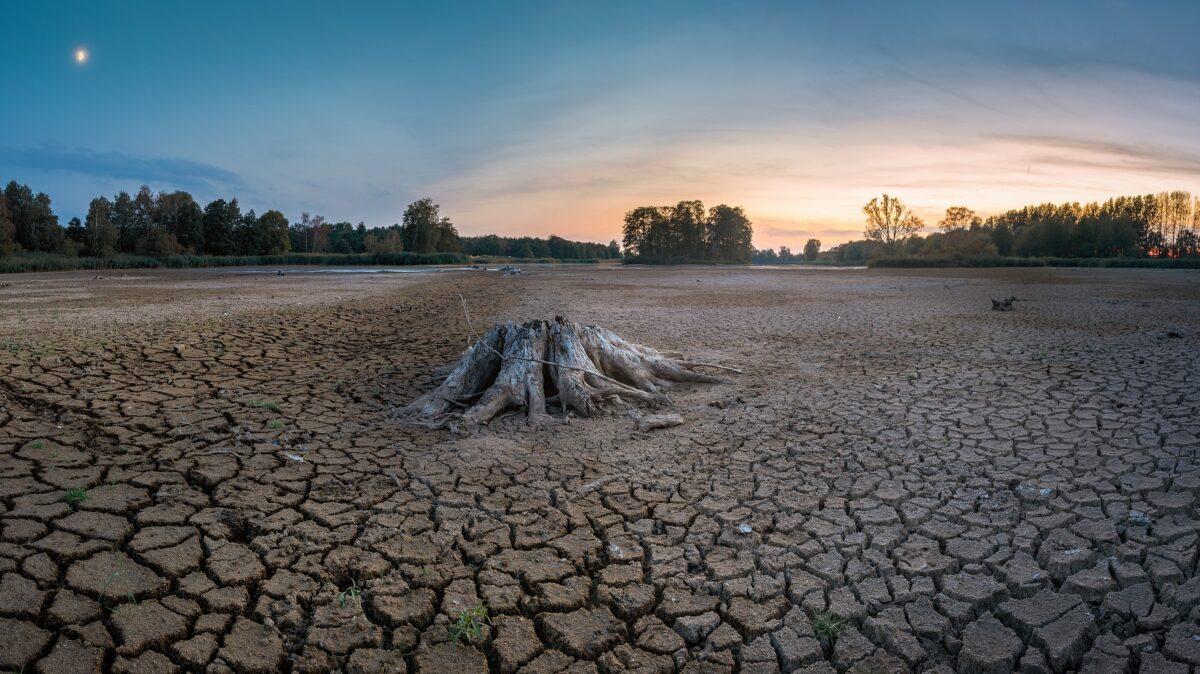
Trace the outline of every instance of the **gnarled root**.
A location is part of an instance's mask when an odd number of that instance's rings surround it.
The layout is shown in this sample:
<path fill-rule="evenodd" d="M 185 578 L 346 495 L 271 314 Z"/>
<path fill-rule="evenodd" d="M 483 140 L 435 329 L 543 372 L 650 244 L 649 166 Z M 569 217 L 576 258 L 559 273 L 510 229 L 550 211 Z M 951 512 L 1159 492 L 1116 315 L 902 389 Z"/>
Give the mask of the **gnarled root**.
<path fill-rule="evenodd" d="M 461 409 L 466 407 L 466 401 L 474 397 L 495 378 L 500 369 L 504 333 L 512 323 L 494 325 L 481 339 L 471 346 L 446 378 L 437 388 L 410 404 L 406 409 L 412 417 L 435 422 L 455 408 Z"/>
<path fill-rule="evenodd" d="M 402 409 L 403 417 L 423 426 L 442 427 L 460 421 L 467 426 L 482 424 L 510 409 L 523 409 L 530 423 L 546 419 L 547 391 L 551 386 L 560 409 L 588 417 L 599 413 L 607 404 L 621 402 L 657 407 L 671 405 L 664 391 L 673 382 L 718 383 L 726 380 L 698 372 L 694 368 L 706 365 L 671 359 L 656 350 L 628 342 L 609 330 L 591 325 L 579 325 L 557 316 L 553 321 L 531 321 L 519 326 L 512 323 L 497 324 L 470 348 L 439 387 Z"/>

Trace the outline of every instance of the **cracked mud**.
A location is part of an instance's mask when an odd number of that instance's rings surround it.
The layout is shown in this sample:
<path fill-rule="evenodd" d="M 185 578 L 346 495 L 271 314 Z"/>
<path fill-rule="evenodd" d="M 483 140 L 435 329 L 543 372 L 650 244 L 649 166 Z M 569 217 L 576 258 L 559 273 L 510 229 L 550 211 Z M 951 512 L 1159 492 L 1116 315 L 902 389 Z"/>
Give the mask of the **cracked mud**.
<path fill-rule="evenodd" d="M 859 271 L 580 268 L 539 270 L 512 280 L 481 273 L 259 276 L 210 271 L 147 272 L 99 279 L 85 273 L 17 276 L 0 296 L 0 669 L 45 672 L 293 672 L 942 671 L 1188 671 L 1200 666 L 1200 576 L 1196 575 L 1200 484 L 1200 278 L 1196 273 L 1091 270 Z M 397 424 L 393 411 L 431 389 L 468 342 L 457 294 L 466 296 L 478 323 L 561 314 L 610 328 L 638 342 L 746 369 L 729 384 L 679 387 L 671 393 L 684 425 L 644 433 L 624 414 L 560 421 L 531 431 L 513 414 L 469 436 Z M 1014 312 L 991 312 L 990 296 L 1021 297 Z"/>

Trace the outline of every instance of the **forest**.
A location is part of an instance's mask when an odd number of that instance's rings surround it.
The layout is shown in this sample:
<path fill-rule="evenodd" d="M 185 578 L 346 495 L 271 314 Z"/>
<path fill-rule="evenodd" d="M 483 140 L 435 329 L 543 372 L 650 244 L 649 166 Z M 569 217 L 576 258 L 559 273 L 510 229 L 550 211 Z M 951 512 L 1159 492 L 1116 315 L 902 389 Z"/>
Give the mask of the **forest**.
<path fill-rule="evenodd" d="M 403 213 L 401 222 L 385 227 L 368 228 L 364 223 L 328 222 L 322 216 L 305 213 L 294 223 L 278 210 L 243 211 L 236 199 L 215 199 L 203 207 L 185 191 L 153 193 L 146 185 L 132 195 L 127 192 L 91 200 L 85 220 L 73 218 L 63 228 L 48 196 L 12 180 L 0 194 L 0 258 L 23 252 L 104 258 L 123 255 L 163 258 L 174 256 L 279 256 L 287 253 L 328 254 L 461 253 L 465 255 L 568 259 L 608 259 L 621 257 L 616 241 L 605 244 L 570 241 L 553 235 L 548 238 L 487 236 L 463 237 L 431 198 L 410 203 Z"/>

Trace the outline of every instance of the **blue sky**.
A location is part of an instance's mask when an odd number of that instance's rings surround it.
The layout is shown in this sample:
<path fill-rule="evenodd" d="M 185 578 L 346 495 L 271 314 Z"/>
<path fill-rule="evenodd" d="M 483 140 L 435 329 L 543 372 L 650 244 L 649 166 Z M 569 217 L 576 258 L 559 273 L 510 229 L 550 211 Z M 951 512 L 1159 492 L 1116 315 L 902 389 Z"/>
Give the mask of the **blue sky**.
<path fill-rule="evenodd" d="M 433 196 L 464 233 L 549 234 L 594 240 L 618 239 L 622 213 L 634 206 L 693 198 L 744 205 L 756 225 L 756 245 L 800 245 L 810 235 L 832 244 L 861 234 L 860 205 L 883 190 L 900 195 L 932 223 L 946 206 L 962 203 L 985 213 L 1045 200 L 1090 200 L 1123 193 L 1200 188 L 1200 2 L 732 2 L 12 3 L 0 25 L 0 180 L 17 179 L 51 195 L 63 219 L 83 214 L 91 197 L 148 184 L 155 190 L 187 189 L 201 201 L 235 195 L 249 208 L 279 208 L 294 219 L 304 211 L 376 226 L 396 222 L 409 200 Z M 81 46 L 91 55 L 81 66 L 72 55 Z"/>

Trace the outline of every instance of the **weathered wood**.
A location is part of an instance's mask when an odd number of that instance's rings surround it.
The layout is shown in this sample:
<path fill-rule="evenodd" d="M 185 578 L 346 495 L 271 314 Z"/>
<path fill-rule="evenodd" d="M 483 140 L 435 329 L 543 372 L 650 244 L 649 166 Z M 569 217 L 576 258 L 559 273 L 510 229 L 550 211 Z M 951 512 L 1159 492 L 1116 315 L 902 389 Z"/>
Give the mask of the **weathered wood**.
<path fill-rule="evenodd" d="M 494 380 L 477 403 L 463 414 L 462 421 L 470 426 L 486 423 L 500 413 L 512 408 L 525 408 L 528 421 L 535 422 L 546 416 L 542 361 L 545 353 L 547 331 L 545 321 L 533 321 L 520 326 L 510 326 L 505 329 L 502 365 Z"/>
<path fill-rule="evenodd" d="M 646 391 L 627 385 L 617 385 L 608 377 L 599 372 L 584 347 L 580 332 L 592 326 L 581 327 L 557 316 L 550 328 L 549 352 L 551 356 L 550 360 L 564 367 L 554 367 L 556 389 L 563 409 L 574 409 L 580 416 L 591 417 L 602 407 L 605 400 L 613 397 L 630 402 L 638 402 L 650 405 L 660 405 L 668 402 L 666 398 L 651 391 Z"/>
<path fill-rule="evenodd" d="M 642 432 L 647 432 L 653 430 L 681 425 L 684 421 L 683 417 L 677 413 L 650 415 L 643 417 L 637 421 L 637 429 Z"/>
<path fill-rule="evenodd" d="M 452 409 L 462 409 L 470 399 L 484 391 L 500 370 L 502 350 L 505 332 L 514 327 L 512 323 L 496 324 L 479 340 L 469 348 L 440 386 L 411 404 L 405 409 L 409 415 L 433 421 L 448 413 Z"/>
<path fill-rule="evenodd" d="M 629 403 L 653 407 L 670 406 L 670 400 L 663 391 L 674 382 L 718 383 L 726 380 L 696 371 L 697 366 L 714 367 L 737 372 L 731 367 L 675 360 L 653 349 L 628 342 L 610 331 L 593 325 L 579 325 L 557 316 L 553 321 L 531 321 L 520 326 L 510 323 L 495 326 L 469 349 L 441 386 L 401 410 L 404 418 L 423 426 L 442 427 L 460 422 L 470 428 L 484 423 L 513 408 L 523 410 L 530 422 L 538 423 L 547 417 L 547 384 L 552 385 L 555 393 L 551 398 L 564 412 L 572 411 L 583 417 L 594 416 L 612 403 Z"/>

